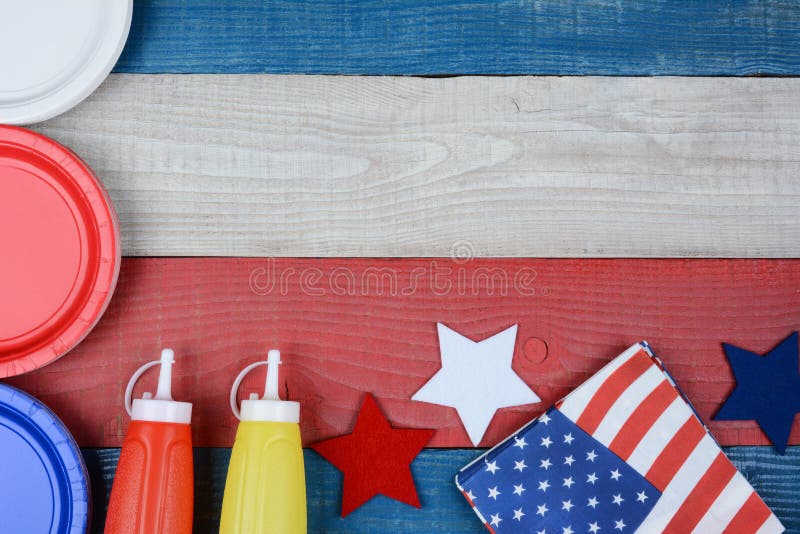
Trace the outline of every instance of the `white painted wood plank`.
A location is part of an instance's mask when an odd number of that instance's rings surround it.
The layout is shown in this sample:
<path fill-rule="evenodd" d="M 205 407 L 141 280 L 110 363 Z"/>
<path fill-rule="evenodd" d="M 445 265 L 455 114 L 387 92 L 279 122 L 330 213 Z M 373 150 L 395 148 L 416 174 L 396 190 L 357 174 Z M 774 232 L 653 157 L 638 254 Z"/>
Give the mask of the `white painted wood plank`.
<path fill-rule="evenodd" d="M 796 257 L 800 240 L 800 79 L 536 77 L 468 77 L 441 79 L 370 77 L 235 75 L 114 75 L 88 101 L 72 111 L 35 128 L 72 147 L 92 165 L 109 189 L 119 211 L 126 255 L 347 256 L 448 256 L 454 248 L 481 256 L 711 256 Z"/>

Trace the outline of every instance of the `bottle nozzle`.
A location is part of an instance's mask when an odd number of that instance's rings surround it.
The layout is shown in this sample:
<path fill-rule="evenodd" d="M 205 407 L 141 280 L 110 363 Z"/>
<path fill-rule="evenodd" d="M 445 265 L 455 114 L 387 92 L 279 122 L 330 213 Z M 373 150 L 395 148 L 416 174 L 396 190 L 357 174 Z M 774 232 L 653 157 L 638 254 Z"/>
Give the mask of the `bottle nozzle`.
<path fill-rule="evenodd" d="M 124 398 L 126 411 L 134 419 L 140 420 L 183 423 L 188 424 L 191 419 L 191 403 L 174 401 L 171 393 L 172 367 L 175 362 L 174 357 L 174 351 L 170 349 L 163 349 L 159 360 L 150 361 L 137 369 L 131 377 L 127 385 Z M 150 393 L 144 393 L 141 399 L 133 400 L 133 394 L 134 386 L 142 375 L 149 369 L 156 366 L 160 366 L 160 370 L 157 389 L 155 396 Z"/>
<path fill-rule="evenodd" d="M 171 393 L 172 367 L 174 360 L 174 352 L 170 349 L 163 349 L 161 354 L 160 363 L 160 370 L 157 390 L 155 398 L 157 400 L 173 400 Z"/>
<path fill-rule="evenodd" d="M 266 384 L 265 386 L 264 399 L 276 400 L 280 400 L 279 393 L 279 376 L 278 367 L 281 363 L 280 358 L 280 350 L 273 349 L 268 352 Z"/>
<path fill-rule="evenodd" d="M 255 362 L 245 367 L 234 380 L 230 393 L 229 400 L 232 411 L 236 418 L 241 420 L 256 421 L 291 422 L 296 424 L 299 420 L 299 403 L 294 401 L 281 400 L 279 394 L 279 373 L 278 369 L 281 362 L 281 354 L 279 350 L 271 349 L 268 353 L 267 359 Z M 242 401 L 242 408 L 240 412 L 237 401 L 237 393 L 242 382 L 247 374 L 258 366 L 267 366 L 266 382 L 263 397 L 259 398 L 257 394 L 253 393 L 248 400 Z"/>

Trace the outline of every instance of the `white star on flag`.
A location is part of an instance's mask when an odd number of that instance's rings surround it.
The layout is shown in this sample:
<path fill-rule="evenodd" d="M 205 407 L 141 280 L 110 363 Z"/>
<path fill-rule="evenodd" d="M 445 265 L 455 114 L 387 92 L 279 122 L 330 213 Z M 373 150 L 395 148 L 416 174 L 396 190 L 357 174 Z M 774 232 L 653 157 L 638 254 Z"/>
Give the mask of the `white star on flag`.
<path fill-rule="evenodd" d="M 479 444 L 496 412 L 500 408 L 541 402 L 539 398 L 511 368 L 517 332 L 517 324 L 480 342 L 475 342 L 442 324 L 437 323 L 442 368 L 412 396 L 412 400 L 427 402 L 455 408 L 474 446 Z"/>
<path fill-rule="evenodd" d="M 545 412 L 539 417 L 539 421 L 546 425 L 550 422 L 550 418 L 548 414 Z"/>
<path fill-rule="evenodd" d="M 550 510 L 545 506 L 547 505 L 538 505 L 537 508 L 537 515 L 542 515 L 540 516 L 544 517 L 545 513 Z"/>
<path fill-rule="evenodd" d="M 515 461 L 514 464 L 515 462 L 514 470 L 519 470 L 521 473 L 527 466 L 524 460 L 519 460 L 521 461 Z"/>
<path fill-rule="evenodd" d="M 497 470 L 501 469 L 497 466 L 496 462 L 492 461 L 494 462 L 487 462 L 486 469 L 488 471 L 492 473 L 493 475 Z"/>
<path fill-rule="evenodd" d="M 525 489 L 523 484 L 516 485 L 515 483 L 513 493 L 516 495 L 520 495 L 521 497 L 522 493 L 527 489 Z"/>
<path fill-rule="evenodd" d="M 513 519 L 520 521 L 521 521 L 521 519 L 525 514 L 522 509 L 521 506 L 519 509 L 515 509 L 514 511 L 514 515 Z"/>
<path fill-rule="evenodd" d="M 495 501 L 500 493 L 497 489 L 497 486 L 488 489 L 489 493 L 488 497 L 493 498 Z"/>

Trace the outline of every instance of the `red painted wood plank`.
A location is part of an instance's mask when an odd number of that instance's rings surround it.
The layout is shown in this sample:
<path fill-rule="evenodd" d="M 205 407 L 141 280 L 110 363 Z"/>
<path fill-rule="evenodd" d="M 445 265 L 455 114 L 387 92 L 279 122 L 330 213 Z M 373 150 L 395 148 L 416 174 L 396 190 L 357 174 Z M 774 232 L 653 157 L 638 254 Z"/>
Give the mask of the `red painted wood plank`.
<path fill-rule="evenodd" d="M 231 446 L 236 423 L 227 406 L 228 387 L 239 370 L 274 346 L 285 352 L 284 383 L 290 397 L 303 401 L 303 432 L 306 443 L 349 432 L 363 391 L 372 391 L 394 425 L 439 428 L 429 446 L 471 446 L 454 409 L 410 401 L 410 397 L 440 366 L 435 324 L 438 320 L 474 339 L 484 338 L 518 322 L 520 326 L 514 368 L 544 400 L 540 405 L 500 410 L 481 444 L 490 446 L 570 391 L 631 343 L 647 338 L 707 422 L 735 385 L 720 344 L 724 340 L 754 351 L 766 351 L 800 325 L 800 260 L 612 260 L 492 259 L 458 262 L 442 259 L 328 259 L 144 258 L 124 260 L 118 290 L 104 318 L 83 344 L 62 359 L 31 374 L 8 381 L 41 398 L 63 418 L 82 446 L 119 446 L 128 422 L 122 407 L 123 390 L 132 371 L 143 362 L 157 358 L 162 345 L 176 349 L 178 359 L 174 390 L 177 399 L 194 401 L 194 438 L 197 446 Z M 711 422 L 711 429 L 723 445 L 768 443 L 754 422 Z M 247 383 L 243 393 L 258 390 L 263 370 Z M 795 423 L 790 443 L 800 443 L 800 424 Z"/>

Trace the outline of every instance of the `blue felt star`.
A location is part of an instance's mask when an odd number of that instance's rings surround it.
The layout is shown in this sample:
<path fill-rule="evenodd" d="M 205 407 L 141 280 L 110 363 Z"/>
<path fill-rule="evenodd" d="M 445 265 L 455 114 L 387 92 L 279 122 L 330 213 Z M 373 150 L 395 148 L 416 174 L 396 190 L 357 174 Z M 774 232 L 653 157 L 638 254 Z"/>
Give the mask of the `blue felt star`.
<path fill-rule="evenodd" d="M 728 344 L 722 344 L 738 384 L 713 419 L 717 420 L 755 420 L 780 453 L 784 455 L 795 414 L 800 412 L 800 372 L 798 368 L 798 333 L 794 332 L 764 356 L 759 355 Z"/>

